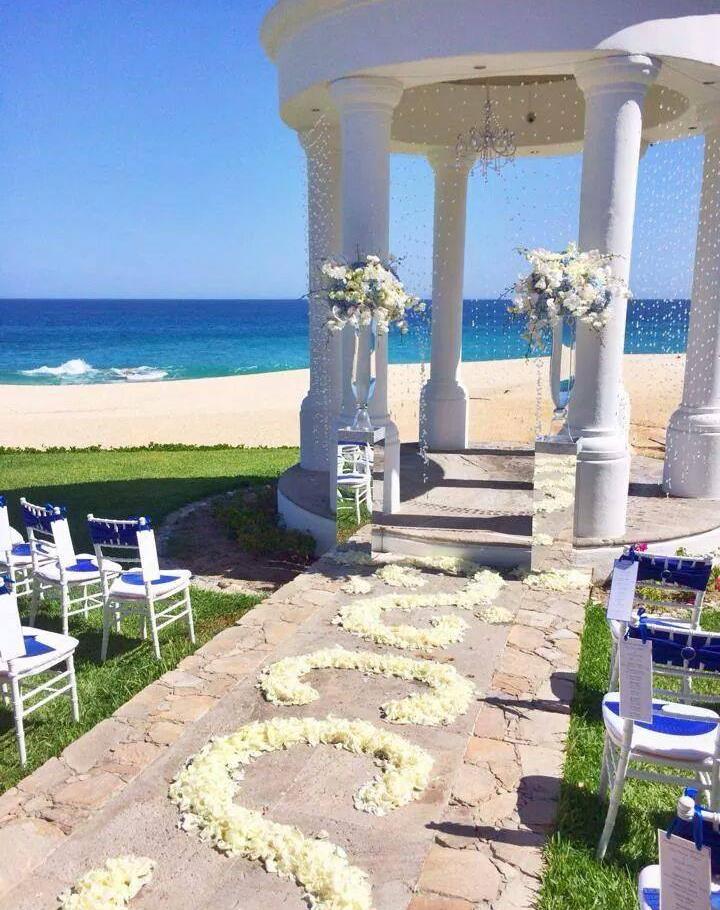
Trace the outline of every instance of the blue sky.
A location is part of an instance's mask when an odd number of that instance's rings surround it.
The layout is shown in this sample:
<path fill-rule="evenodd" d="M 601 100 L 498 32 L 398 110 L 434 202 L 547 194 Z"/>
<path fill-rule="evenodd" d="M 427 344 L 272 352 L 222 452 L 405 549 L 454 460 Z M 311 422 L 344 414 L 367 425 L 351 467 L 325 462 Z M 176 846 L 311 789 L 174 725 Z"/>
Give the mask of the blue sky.
<path fill-rule="evenodd" d="M 296 297 L 305 292 L 304 160 L 295 136 L 278 117 L 274 69 L 258 43 L 259 23 L 271 0 L 206 0 L 196 4 L 173 0 L 0 0 L 0 289 L 0 297 Z M 495 296 L 514 280 L 520 266 L 513 249 L 519 245 L 562 246 L 576 235 L 580 160 L 573 158 L 519 161 L 500 178 L 485 183 L 476 175 L 471 180 L 465 292 L 472 297 Z M 641 166 L 632 286 L 637 296 L 685 296 L 689 288 L 702 151 L 700 139 L 651 148 Z M 406 280 L 419 294 L 430 292 L 432 191 L 429 167 L 422 159 L 393 156 L 392 253 L 403 258 Z"/>

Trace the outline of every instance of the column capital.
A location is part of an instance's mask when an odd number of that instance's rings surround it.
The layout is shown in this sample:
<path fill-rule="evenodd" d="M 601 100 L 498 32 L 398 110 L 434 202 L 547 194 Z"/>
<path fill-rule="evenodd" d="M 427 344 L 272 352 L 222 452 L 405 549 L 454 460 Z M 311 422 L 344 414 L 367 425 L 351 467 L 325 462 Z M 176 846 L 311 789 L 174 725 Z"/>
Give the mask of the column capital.
<path fill-rule="evenodd" d="M 720 99 L 703 104 L 697 106 L 696 111 L 698 123 L 704 133 L 706 133 L 720 129 Z"/>
<path fill-rule="evenodd" d="M 623 54 L 596 58 L 581 62 L 575 68 L 574 73 L 577 84 L 585 95 L 589 95 L 623 91 L 643 92 L 656 78 L 659 73 L 661 64 L 653 58 L 639 54 Z"/>
<path fill-rule="evenodd" d="M 395 79 L 389 77 L 373 76 L 352 76 L 338 79 L 330 83 L 329 91 L 335 105 L 341 112 L 346 110 L 365 111 L 379 111 L 391 114 L 401 99 L 403 91 L 403 84 Z"/>
<path fill-rule="evenodd" d="M 426 155 L 428 162 L 437 176 L 440 173 L 449 171 L 454 172 L 459 176 L 467 176 L 475 163 L 474 157 L 470 156 L 464 156 L 458 157 L 455 147 L 445 146 L 437 146 L 429 150 Z"/>

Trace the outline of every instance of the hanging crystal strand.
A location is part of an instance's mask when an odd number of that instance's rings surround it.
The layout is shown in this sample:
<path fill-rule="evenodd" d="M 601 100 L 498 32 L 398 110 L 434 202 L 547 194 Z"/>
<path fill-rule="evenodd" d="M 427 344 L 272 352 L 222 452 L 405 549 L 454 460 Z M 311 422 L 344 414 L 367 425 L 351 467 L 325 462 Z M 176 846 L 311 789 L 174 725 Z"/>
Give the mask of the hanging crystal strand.
<path fill-rule="evenodd" d="M 334 128 L 324 115 L 320 115 L 301 135 L 301 143 L 304 149 L 307 164 L 303 171 L 303 185 L 305 230 L 303 234 L 310 284 L 308 288 L 309 348 L 311 367 L 310 387 L 308 393 L 310 417 L 301 410 L 301 444 L 303 448 L 303 462 L 306 456 L 312 465 L 320 467 L 325 458 L 318 454 L 326 451 L 333 394 L 337 385 L 332 376 L 333 343 L 329 331 L 322 331 L 323 314 L 327 311 L 327 302 L 318 273 L 321 262 L 337 253 L 332 240 L 336 218 L 337 149 L 333 137 Z M 308 186 L 312 178 L 312 191 Z M 311 233 L 314 239 L 311 247 Z"/>
<path fill-rule="evenodd" d="M 542 435 L 542 403 L 543 399 L 542 386 L 543 364 L 542 363 L 543 358 L 535 356 L 536 382 L 535 415 L 535 437 Z"/>
<path fill-rule="evenodd" d="M 422 480 L 425 487 L 429 482 L 429 460 L 427 439 L 428 433 L 427 408 L 425 398 L 421 393 L 419 401 L 419 453 L 422 460 L 423 468 Z M 418 326 L 419 351 L 420 355 L 420 390 L 425 389 L 427 375 L 429 340 L 429 321 L 425 313 L 423 319 Z"/>
<path fill-rule="evenodd" d="M 426 484 L 428 479 L 427 474 L 427 468 L 429 461 L 427 441 L 427 410 L 424 396 L 421 395 L 419 405 L 419 453 L 423 463 L 423 483 Z M 420 365 L 420 387 L 423 388 L 427 377 L 426 361 L 424 353 Z"/>

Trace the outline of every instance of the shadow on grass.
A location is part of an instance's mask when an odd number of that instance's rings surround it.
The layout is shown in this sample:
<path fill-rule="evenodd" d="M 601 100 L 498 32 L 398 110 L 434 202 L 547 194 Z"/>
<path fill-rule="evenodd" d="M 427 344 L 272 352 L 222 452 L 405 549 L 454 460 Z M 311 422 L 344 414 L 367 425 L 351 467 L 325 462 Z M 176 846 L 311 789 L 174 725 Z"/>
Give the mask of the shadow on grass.
<path fill-rule="evenodd" d="M 535 848 L 542 846 L 550 839 L 563 842 L 564 849 L 571 848 L 574 854 L 583 854 L 586 863 L 607 872 L 613 870 L 636 877 L 646 862 L 643 857 L 629 855 L 622 846 L 633 838 L 637 820 L 635 810 L 626 804 L 621 805 L 607 858 L 601 868 L 594 858 L 608 803 L 599 801 L 596 791 L 562 783 L 558 778 L 542 775 L 533 775 L 522 778 L 518 786 L 516 807 L 519 818 L 519 827 L 509 827 L 449 822 L 431 822 L 427 827 L 436 832 L 441 841 L 444 835 L 456 841 L 466 839 L 469 846 L 477 840 L 520 847 Z M 671 814 L 657 809 L 644 814 L 643 824 L 650 824 L 654 830 L 667 828 Z"/>
<path fill-rule="evenodd" d="M 245 485 L 264 485 L 275 478 L 265 475 L 240 473 L 236 475 L 202 477 L 173 477 L 103 480 L 82 483 L 27 486 L 13 490 L 3 489 L 8 495 L 11 524 L 22 530 L 23 526 L 19 503 L 21 495 L 33 502 L 43 504 L 49 502 L 67 507 L 70 526 L 76 551 L 86 551 L 90 546 L 86 523 L 87 514 L 92 513 L 99 517 L 120 518 L 142 515 L 152 517 L 156 527 L 172 512 L 189 503 Z"/>
<path fill-rule="evenodd" d="M 112 632 L 107 662 L 100 663 L 102 628 L 101 610 L 91 611 L 88 620 L 81 616 L 71 618 L 70 633 L 80 641 L 76 653 L 77 681 L 81 715 L 79 723 L 73 723 L 68 698 L 57 698 L 26 719 L 28 765 L 22 770 L 19 765 L 12 715 L 8 708 L 0 706 L 0 793 L 14 784 L 111 714 L 132 697 L 222 630 L 235 622 L 261 598 L 228 594 L 191 588 L 197 639 L 195 646 L 190 642 L 184 621 L 175 623 L 160 633 L 161 660 L 155 659 L 150 642 L 139 638 L 139 620 L 125 619 L 120 634 Z M 46 602 L 36 620 L 36 625 L 44 629 L 60 630 L 59 603 Z"/>
<path fill-rule="evenodd" d="M 572 672 L 556 671 L 550 676 L 550 688 L 556 700 L 537 698 L 523 700 L 510 696 L 504 697 L 500 695 L 490 696 L 485 699 L 486 703 L 500 708 L 511 716 L 526 717 L 528 711 L 543 711 L 584 716 L 589 721 L 602 721 L 601 701 L 607 690 L 603 689 Z"/>
<path fill-rule="evenodd" d="M 545 863 L 542 887 L 537 900 L 539 910 L 637 910 L 637 875 L 644 866 L 657 860 L 657 828 L 665 829 L 673 815 L 680 788 L 635 780 L 626 781 L 619 813 L 605 861 L 596 862 L 595 853 L 608 805 L 599 801 L 597 793 L 604 736 L 601 708 L 602 698 L 607 690 L 610 648 L 610 636 L 602 606 L 591 602 L 587 607 L 574 699 L 572 705 L 556 824 L 544 851 Z"/>

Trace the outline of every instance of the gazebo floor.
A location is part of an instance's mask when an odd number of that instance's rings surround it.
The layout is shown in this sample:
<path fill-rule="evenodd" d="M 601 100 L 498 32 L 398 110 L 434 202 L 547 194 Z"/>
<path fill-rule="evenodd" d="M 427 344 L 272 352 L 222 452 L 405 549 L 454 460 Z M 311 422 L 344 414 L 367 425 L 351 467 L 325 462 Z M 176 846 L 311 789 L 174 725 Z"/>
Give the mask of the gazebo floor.
<path fill-rule="evenodd" d="M 533 450 L 526 448 L 487 444 L 474 446 L 463 452 L 429 454 L 427 463 L 422 459 L 415 444 L 403 444 L 401 458 L 401 507 L 395 514 L 376 517 L 373 542 L 376 549 L 397 552 L 425 552 L 430 545 L 435 552 L 462 553 L 498 566 L 528 563 L 530 550 L 533 485 Z M 671 542 L 720 532 L 720 506 L 715 501 L 668 498 L 661 489 L 662 461 L 635 455 L 632 464 L 627 529 L 624 537 L 607 541 L 584 540 L 577 548 L 578 562 L 605 565 L 609 551 L 627 543 L 645 541 L 654 543 Z M 280 489 L 299 507 L 315 514 L 329 516 L 324 501 L 329 480 L 323 472 L 308 472 L 296 467 L 286 474 Z M 698 541 L 698 550 L 707 542 Z"/>

